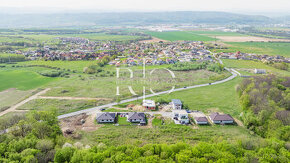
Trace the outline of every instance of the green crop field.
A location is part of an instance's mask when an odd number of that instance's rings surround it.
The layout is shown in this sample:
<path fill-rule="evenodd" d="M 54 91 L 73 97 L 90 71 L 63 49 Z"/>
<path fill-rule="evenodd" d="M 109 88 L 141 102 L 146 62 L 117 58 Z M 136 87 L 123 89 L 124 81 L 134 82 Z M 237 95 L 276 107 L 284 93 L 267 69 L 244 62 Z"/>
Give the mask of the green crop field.
<path fill-rule="evenodd" d="M 227 42 L 226 44 L 228 45 L 228 49 L 215 50 L 217 51 L 215 52 L 235 52 L 240 51 L 246 53 L 266 54 L 269 55 L 282 55 L 280 56 L 290 57 L 290 43 L 286 43 L 280 42 L 279 43 L 275 42 L 276 43 L 272 42 Z"/>
<path fill-rule="evenodd" d="M 16 88 L 20 90 L 27 90 L 36 88 L 45 84 L 47 84 L 52 81 L 56 79 L 52 78 L 46 77 L 40 75 L 35 72 L 19 70 L 5 71 L 4 71 L 0 69 L 0 91 L 11 88 Z"/>
<path fill-rule="evenodd" d="M 216 40 L 214 38 L 203 35 L 197 34 L 187 31 L 175 31 L 173 32 L 145 32 L 148 34 L 154 37 L 156 37 L 160 39 L 171 41 L 183 40 L 188 41 L 212 41 Z"/>
<path fill-rule="evenodd" d="M 211 37 L 214 36 L 246 36 L 246 35 L 234 32 L 230 32 L 214 31 L 186 31 L 193 34 L 202 35 L 206 35 Z"/>

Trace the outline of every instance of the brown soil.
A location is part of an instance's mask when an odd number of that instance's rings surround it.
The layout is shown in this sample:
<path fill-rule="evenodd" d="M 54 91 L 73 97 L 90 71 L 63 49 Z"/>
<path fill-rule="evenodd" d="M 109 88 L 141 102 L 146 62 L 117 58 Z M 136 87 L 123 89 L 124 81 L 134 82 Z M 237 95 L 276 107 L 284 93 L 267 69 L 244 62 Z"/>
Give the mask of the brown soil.
<path fill-rule="evenodd" d="M 103 126 L 104 125 L 95 124 L 94 122 L 95 116 L 91 115 L 90 116 L 86 114 L 80 114 L 80 115 L 63 119 L 61 120 L 60 125 L 61 128 L 64 135 L 65 136 L 72 136 L 78 132 L 76 131 L 80 131 L 81 130 L 91 132 L 89 131 L 94 131 Z"/>

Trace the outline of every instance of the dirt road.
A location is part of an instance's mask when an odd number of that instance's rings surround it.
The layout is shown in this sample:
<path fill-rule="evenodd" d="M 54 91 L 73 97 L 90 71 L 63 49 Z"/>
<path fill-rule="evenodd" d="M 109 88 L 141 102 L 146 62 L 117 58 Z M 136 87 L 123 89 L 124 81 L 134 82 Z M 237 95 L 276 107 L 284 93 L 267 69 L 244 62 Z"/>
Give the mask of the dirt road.
<path fill-rule="evenodd" d="M 50 88 L 48 88 L 46 89 L 41 91 L 32 96 L 31 96 L 28 98 L 20 102 L 6 110 L 2 112 L 0 112 L 0 116 L 2 116 L 10 112 L 12 112 L 16 111 L 17 108 L 30 101 L 34 99 L 38 98 L 38 96 L 39 96 L 46 93 L 46 92 L 50 90 Z"/>
<path fill-rule="evenodd" d="M 82 97 L 64 97 L 50 96 L 38 96 L 38 99 L 57 99 L 72 100 L 111 100 L 107 98 L 96 98 Z"/>

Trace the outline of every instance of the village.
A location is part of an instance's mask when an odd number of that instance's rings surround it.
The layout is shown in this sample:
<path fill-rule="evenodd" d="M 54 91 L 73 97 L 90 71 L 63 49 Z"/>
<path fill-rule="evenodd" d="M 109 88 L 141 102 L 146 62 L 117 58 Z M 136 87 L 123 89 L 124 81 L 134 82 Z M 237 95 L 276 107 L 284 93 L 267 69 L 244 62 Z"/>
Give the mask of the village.
<path fill-rule="evenodd" d="M 23 51 L 17 50 L 13 51 L 9 51 L 9 53 L 22 54 L 30 60 L 49 60 L 53 61 L 58 60 L 100 60 L 106 56 L 111 57 L 111 62 L 108 64 L 118 66 L 123 65 L 134 66 L 143 64 L 143 58 L 146 57 L 146 65 L 152 65 L 173 64 L 177 62 L 183 62 L 195 60 L 204 61 L 212 61 L 212 57 L 206 47 L 202 41 L 185 41 L 165 42 L 161 41 L 157 43 L 138 41 L 127 43 L 118 42 L 110 41 L 103 41 L 97 42 L 91 41 L 87 39 L 74 37 L 65 38 L 59 37 L 54 39 L 60 40 L 60 43 L 55 45 L 46 45 L 36 50 L 31 50 Z"/>
<path fill-rule="evenodd" d="M 262 62 L 265 63 L 281 62 L 290 63 L 290 58 L 287 58 L 283 56 L 278 55 L 274 56 L 266 55 L 267 54 L 262 55 L 249 53 L 244 53 L 239 51 L 235 53 L 218 53 L 217 56 L 218 56 L 222 59 L 226 59 L 241 60 L 257 60 Z"/>

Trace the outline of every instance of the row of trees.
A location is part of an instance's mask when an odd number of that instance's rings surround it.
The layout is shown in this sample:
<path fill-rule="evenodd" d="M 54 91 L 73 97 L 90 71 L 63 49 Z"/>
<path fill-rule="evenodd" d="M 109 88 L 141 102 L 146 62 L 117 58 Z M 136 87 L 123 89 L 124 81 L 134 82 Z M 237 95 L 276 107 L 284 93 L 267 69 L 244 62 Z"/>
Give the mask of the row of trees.
<path fill-rule="evenodd" d="M 184 71 L 195 70 L 206 69 L 210 71 L 216 72 L 220 73 L 219 72 L 223 71 L 224 68 L 223 65 L 222 65 L 218 63 L 201 62 L 200 62 L 181 62 L 174 64 L 169 67 L 170 70 L 177 71 Z"/>
<path fill-rule="evenodd" d="M 16 54 L 0 54 L 0 63 L 5 63 L 14 62 L 18 62 L 25 61 L 26 60 L 25 56 Z"/>
<path fill-rule="evenodd" d="M 238 92 L 240 96 L 240 100 L 244 111 L 242 118 L 246 127 L 263 137 L 275 137 L 286 141 L 290 141 L 290 95 L 290 77 L 279 77 L 272 75 L 267 76 L 259 77 L 255 77 L 250 79 L 246 79 L 240 84 L 238 88 Z"/>

